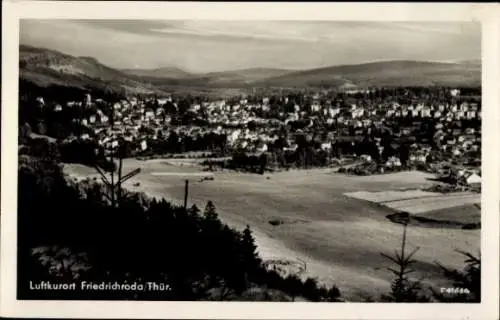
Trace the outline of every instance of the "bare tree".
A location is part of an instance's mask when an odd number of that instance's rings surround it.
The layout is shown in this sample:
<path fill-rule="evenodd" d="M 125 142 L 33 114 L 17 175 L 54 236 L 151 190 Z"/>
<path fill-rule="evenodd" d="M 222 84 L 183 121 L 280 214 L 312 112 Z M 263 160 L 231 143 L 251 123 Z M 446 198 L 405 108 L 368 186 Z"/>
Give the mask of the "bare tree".
<path fill-rule="evenodd" d="M 107 187 L 109 192 L 104 195 L 110 200 L 112 208 L 118 207 L 123 196 L 123 191 L 122 184 L 141 172 L 140 168 L 135 169 L 126 174 L 123 174 L 123 160 L 125 156 L 126 158 L 124 141 L 121 139 L 111 141 L 111 147 L 106 150 L 108 154 L 110 163 L 112 164 L 109 169 L 103 168 L 97 163 L 94 166 L 100 175 L 103 182 Z M 115 120 L 115 115 L 113 103 L 112 102 L 108 104 L 110 111 L 109 118 L 111 129 L 113 132 Z M 118 160 L 118 170 L 116 170 L 116 165 L 115 160 Z M 105 86 L 105 91 L 108 87 L 109 83 Z"/>

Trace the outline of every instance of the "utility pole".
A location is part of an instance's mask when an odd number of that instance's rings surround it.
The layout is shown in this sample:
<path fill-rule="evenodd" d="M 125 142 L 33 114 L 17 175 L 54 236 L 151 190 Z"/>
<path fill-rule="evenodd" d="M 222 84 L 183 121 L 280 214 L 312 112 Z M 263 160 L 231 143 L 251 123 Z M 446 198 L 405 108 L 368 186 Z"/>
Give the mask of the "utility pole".
<path fill-rule="evenodd" d="M 188 192 L 189 186 L 189 180 L 186 179 L 185 181 L 185 185 L 184 200 L 184 210 L 187 211 Z"/>

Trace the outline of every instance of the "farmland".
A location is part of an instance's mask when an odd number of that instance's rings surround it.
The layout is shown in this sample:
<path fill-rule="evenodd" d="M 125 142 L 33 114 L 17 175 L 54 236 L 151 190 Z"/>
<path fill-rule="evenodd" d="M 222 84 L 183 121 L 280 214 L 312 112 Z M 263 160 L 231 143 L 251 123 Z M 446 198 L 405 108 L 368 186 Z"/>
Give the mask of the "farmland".
<path fill-rule="evenodd" d="M 333 173 L 331 169 L 315 169 L 304 171 L 277 172 L 272 174 L 256 175 L 227 172 L 215 173 L 215 181 L 204 181 L 194 176 L 201 169 L 193 165 L 184 166 L 178 161 L 176 165 L 162 160 L 140 161 L 128 158 L 123 164 L 126 171 L 141 167 L 141 174 L 128 181 L 126 187 L 180 203 L 184 196 L 183 178 L 190 179 L 189 205 L 194 204 L 203 209 L 209 199 L 213 201 L 221 217 L 227 224 L 240 228 L 248 224 L 254 232 L 261 255 L 264 259 L 306 261 L 307 268 L 303 275 L 317 277 L 321 282 L 338 285 L 347 300 L 360 300 L 367 293 L 373 297 L 388 291 L 391 276 L 384 268 L 390 266 L 379 252 L 391 253 L 400 246 L 402 231 L 400 226 L 389 221 L 386 216 L 394 211 L 389 208 L 366 201 L 346 196 L 345 193 L 360 192 L 376 192 L 383 190 L 417 189 L 431 183 L 425 174 L 418 172 L 406 172 L 366 177 L 346 176 Z M 463 266 L 462 256 L 453 252 L 456 248 L 476 253 L 480 245 L 480 230 L 409 227 L 408 232 L 408 244 L 410 248 L 421 247 L 416 256 L 416 277 L 423 278 L 426 283 L 438 286 L 445 283 L 439 270 L 433 263 L 437 260 L 447 266 L 459 268 Z M 95 174 L 92 169 L 80 165 L 66 165 L 66 171 L 77 178 Z M 393 192 L 390 200 L 402 201 Z M 270 224 L 271 219 L 283 221 L 278 225 Z M 172 172 L 167 175 L 151 174 L 156 172 Z M 418 196 L 429 196 L 424 192 Z"/>
<path fill-rule="evenodd" d="M 455 224 L 480 223 L 480 208 L 473 206 L 480 203 L 480 194 L 471 192 L 457 192 L 449 194 L 443 194 L 436 192 L 427 192 L 419 190 L 406 190 L 404 191 L 366 192 L 360 192 L 346 193 L 347 196 L 376 203 L 396 211 L 405 211 L 414 216 L 435 221 L 441 221 Z"/>

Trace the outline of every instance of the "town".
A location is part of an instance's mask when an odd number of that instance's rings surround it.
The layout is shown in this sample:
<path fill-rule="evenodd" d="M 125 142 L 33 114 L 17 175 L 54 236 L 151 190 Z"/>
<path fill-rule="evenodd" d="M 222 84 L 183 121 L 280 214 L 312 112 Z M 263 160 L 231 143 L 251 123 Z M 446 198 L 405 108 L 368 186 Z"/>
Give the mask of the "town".
<path fill-rule="evenodd" d="M 336 164 L 357 163 L 344 171 L 360 174 L 391 172 L 403 167 L 427 171 L 440 163 L 441 174 L 454 172 L 457 177 L 477 184 L 480 180 L 481 148 L 481 103 L 479 90 L 446 88 L 399 88 L 392 89 L 345 90 L 341 92 L 294 93 L 268 96 L 251 95 L 229 99 L 210 100 L 205 97 L 125 97 L 109 102 L 86 93 L 80 100 L 63 102 L 45 101 L 44 97 L 37 97 L 34 101 L 26 102 L 26 106 L 35 107 L 36 112 L 25 112 L 30 132 L 61 138 L 61 145 L 76 143 L 94 143 L 96 152 L 104 154 L 122 144 L 125 157 L 185 157 L 210 158 L 233 157 L 233 167 L 248 167 L 253 162 L 242 158 L 241 154 L 260 159 L 265 155 L 265 169 L 322 167 Z M 257 167 L 263 162 L 256 160 Z"/>

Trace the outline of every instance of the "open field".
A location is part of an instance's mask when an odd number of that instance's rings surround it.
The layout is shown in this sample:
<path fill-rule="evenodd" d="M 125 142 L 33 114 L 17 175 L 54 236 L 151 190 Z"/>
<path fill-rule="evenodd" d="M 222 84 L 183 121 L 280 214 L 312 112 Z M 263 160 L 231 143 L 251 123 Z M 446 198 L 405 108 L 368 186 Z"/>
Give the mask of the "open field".
<path fill-rule="evenodd" d="M 458 192 L 446 194 L 435 192 L 429 192 L 418 190 L 405 190 L 403 191 L 359 192 L 346 193 L 345 195 L 356 199 L 364 200 L 376 203 L 396 211 L 403 211 L 422 218 L 450 222 L 456 222 L 459 224 L 480 223 L 480 209 L 474 204 L 480 204 L 481 199 L 481 194 L 470 192 Z"/>
<path fill-rule="evenodd" d="M 409 199 L 387 202 L 384 203 L 384 205 L 395 210 L 402 211 L 406 211 L 413 214 L 421 214 L 426 212 L 466 205 L 472 205 L 480 202 L 480 194 L 461 192 L 459 193 L 448 194 L 439 196 L 434 196 L 423 198 Z"/>
<path fill-rule="evenodd" d="M 394 201 L 409 199 L 425 198 L 430 197 L 440 196 L 441 194 L 437 193 L 424 191 L 416 189 L 414 190 L 395 191 L 391 190 L 390 191 L 370 192 L 366 192 L 366 191 L 346 193 L 346 197 L 347 196 L 354 198 L 373 202 L 378 203 L 384 203 Z"/>
<path fill-rule="evenodd" d="M 306 261 L 306 270 L 302 275 L 316 277 L 324 283 L 338 285 L 344 297 L 349 300 L 358 300 L 367 293 L 377 300 L 379 294 L 389 292 L 391 275 L 385 268 L 390 264 L 379 254 L 383 252 L 390 254 L 399 248 L 403 229 L 386 218 L 393 210 L 378 205 L 345 196 L 347 192 L 414 189 L 431 184 L 426 174 L 419 172 L 409 172 L 363 177 L 334 174 L 332 169 L 315 169 L 304 171 L 280 172 L 262 175 L 224 172 L 214 174 L 216 180 L 202 182 L 191 175 L 202 170 L 193 166 L 173 166 L 159 160 L 143 161 L 129 159 L 123 162 L 126 172 L 138 167 L 142 168 L 142 173 L 125 183 L 132 190 L 146 192 L 151 195 L 164 197 L 168 200 L 179 203 L 183 201 L 184 186 L 183 179 L 191 179 L 189 194 L 189 204 L 197 204 L 202 210 L 210 199 L 214 202 L 222 219 L 229 225 L 240 228 L 250 224 L 255 235 L 261 256 L 265 259 L 301 261 Z M 447 266 L 460 268 L 464 265 L 462 256 L 453 250 L 458 249 L 476 253 L 480 245 L 480 230 L 470 230 L 410 227 L 408 231 L 408 244 L 410 248 L 421 247 L 415 257 L 417 261 L 415 276 L 437 287 L 447 283 L 434 263 L 437 260 Z M 78 165 L 67 165 L 65 170 L 75 176 L 87 176 L 95 174 L 92 169 Z M 158 176 L 151 172 L 176 172 L 177 174 Z M 282 219 L 282 224 L 272 225 L 269 220 Z M 141 182 L 137 188 L 132 186 L 137 182 Z M 183 177 L 182 172 L 189 173 Z"/>
<path fill-rule="evenodd" d="M 429 211 L 419 215 L 419 216 L 430 219 L 445 221 L 459 221 L 466 224 L 475 223 L 479 223 L 481 220 L 481 210 L 477 207 L 468 203 L 467 205 L 456 206 L 444 209 Z"/>

